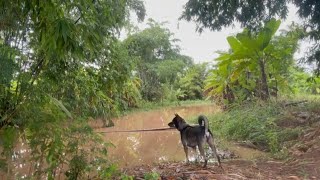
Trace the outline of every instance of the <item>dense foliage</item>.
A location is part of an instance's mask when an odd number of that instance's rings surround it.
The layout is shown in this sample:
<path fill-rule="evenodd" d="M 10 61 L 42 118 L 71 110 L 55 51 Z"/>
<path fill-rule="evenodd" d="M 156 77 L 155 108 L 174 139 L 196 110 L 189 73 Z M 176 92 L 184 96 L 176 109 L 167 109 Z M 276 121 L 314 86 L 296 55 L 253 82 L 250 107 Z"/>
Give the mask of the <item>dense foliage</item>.
<path fill-rule="evenodd" d="M 31 177 L 52 179 L 62 172 L 68 179 L 75 179 L 83 177 L 99 177 L 106 178 L 115 170 L 107 160 L 106 156 L 108 144 L 88 126 L 88 120 L 95 118 L 103 119 L 105 126 L 112 125 L 112 121 L 107 121 L 115 114 L 128 108 L 137 107 L 144 101 L 175 101 L 189 99 L 201 99 L 203 82 L 206 71 L 204 65 L 194 65 L 191 58 L 181 54 L 172 33 L 161 24 L 149 19 L 149 28 L 130 34 L 123 42 L 118 39 L 119 32 L 123 27 L 128 25 L 129 12 L 133 10 L 137 13 L 139 20 L 143 19 L 145 12 L 142 1 L 136 0 L 122 0 L 120 1 L 50 1 L 46 2 L 34 1 L 1 2 L 0 35 L 1 78 L 0 83 L 0 125 L 1 146 L 0 167 L 7 177 Z M 22 161 L 29 161 L 22 167 L 30 169 L 28 173 L 22 173 L 19 167 Z M 22 148 L 27 149 L 27 153 L 16 155 Z"/>
<path fill-rule="evenodd" d="M 280 25 L 280 21 L 272 19 L 260 30 L 255 33 L 250 32 L 246 29 L 241 33 L 239 33 L 235 36 L 229 36 L 227 39 L 231 48 L 229 52 L 220 52 L 220 57 L 217 58 L 217 63 L 215 67 L 211 72 L 206 81 L 207 82 L 206 87 L 209 95 L 219 99 L 223 99 L 230 103 L 237 101 L 239 102 L 257 97 L 263 100 L 269 99 L 270 95 L 277 96 L 280 92 L 285 93 L 290 93 L 290 89 L 292 82 L 289 83 L 288 79 L 293 76 L 289 70 L 292 69 L 296 66 L 293 56 L 298 47 L 298 42 L 303 33 L 299 27 L 292 26 L 291 31 L 284 31 L 279 35 L 275 37 L 275 33 Z"/>
<path fill-rule="evenodd" d="M 315 42 L 312 49 L 310 51 L 306 56 L 305 60 L 308 62 L 316 62 L 316 74 L 319 74 L 320 68 L 320 52 L 319 48 L 320 44 L 320 1 L 316 0 L 280 0 L 276 1 L 264 0 L 257 1 L 253 0 L 244 0 L 240 1 L 236 0 L 190 0 L 185 4 L 185 9 L 181 17 L 183 19 L 196 22 L 198 31 L 203 31 L 203 29 L 207 28 L 211 30 L 221 30 L 222 27 L 226 27 L 234 24 L 238 22 L 243 27 L 258 30 L 262 26 L 264 22 L 268 21 L 272 18 L 278 18 L 285 19 L 287 16 L 290 3 L 294 4 L 298 9 L 298 15 L 303 20 L 303 24 L 306 31 L 305 37 L 309 38 Z"/>
<path fill-rule="evenodd" d="M 63 1 L 55 0 L 47 1 L 29 0 L 27 1 L 1 1 L 0 30 L 0 132 L 1 152 L 0 167 L 6 174 L 8 178 L 34 177 L 38 179 L 46 178 L 52 179 L 60 173 L 64 173 L 70 179 L 93 176 L 106 177 L 112 170 L 106 159 L 106 144 L 99 136 L 95 135 L 85 121 L 89 116 L 106 118 L 113 112 L 120 99 L 125 98 L 125 92 L 123 87 L 130 86 L 127 82 L 131 74 L 132 64 L 125 48 L 116 38 L 120 29 L 127 23 L 130 9 L 136 11 L 139 18 L 143 18 L 145 13 L 142 1 L 138 0 L 103 1 Z M 29 169 L 28 173 L 19 173 L 19 167 L 22 160 L 29 163 L 24 163 L 24 167 Z M 26 153 L 20 153 L 22 147 L 16 147 L 22 143 L 27 144 Z M 69 165 L 61 170 L 64 164 Z"/>
<path fill-rule="evenodd" d="M 173 34 L 168 29 L 164 28 L 164 24 L 158 23 L 151 19 L 148 22 L 149 27 L 141 31 L 139 31 L 128 36 L 124 41 L 131 57 L 134 57 L 136 64 L 136 75 L 141 81 L 141 95 L 143 100 L 156 102 L 165 100 L 176 101 L 179 99 L 202 99 L 202 86 L 204 70 L 196 70 L 198 66 L 193 64 L 193 62 L 191 58 L 180 53 L 180 47 L 176 44 L 179 40 L 175 39 Z"/>
<path fill-rule="evenodd" d="M 293 1 L 297 6 L 301 6 L 299 10 L 300 16 L 307 19 L 306 25 L 310 25 L 309 31 L 295 25 L 288 31 L 275 35 L 281 22 L 270 17 L 277 15 L 285 19 L 287 5 L 285 0 L 272 3 L 268 1 L 209 1 L 203 0 L 197 1 L 189 0 L 182 18 L 189 20 L 196 16 L 200 31 L 204 28 L 218 30 L 238 20 L 243 26 L 249 26 L 242 32 L 227 38 L 231 49 L 227 52 L 221 52 L 213 69 L 208 63 L 194 64 L 192 58 L 182 54 L 175 35 L 163 24 L 150 19 L 146 29 L 133 31 L 123 40 L 119 40 L 119 34 L 123 27 L 130 27 L 129 18 L 130 12 L 135 12 L 139 20 L 143 20 L 145 13 L 143 2 L 139 0 L 92 0 L 71 1 L 52 0 L 46 1 L 32 0 L 8 1 L 0 0 L 0 168 L 0 174 L 8 178 L 53 179 L 62 174 L 68 179 L 109 179 L 116 168 L 107 160 L 107 143 L 87 124 L 90 119 L 103 119 L 105 126 L 112 125 L 111 117 L 119 112 L 151 102 L 178 102 L 182 100 L 190 100 L 203 99 L 204 92 L 214 98 L 227 103 L 242 102 L 256 98 L 268 100 L 271 95 L 276 96 L 289 92 L 320 94 L 319 78 L 313 77 L 295 64 L 293 55 L 298 48 L 298 41 L 306 35 L 319 43 L 318 1 L 309 0 L 309 5 L 299 1 Z M 272 125 L 260 124 L 259 120 L 249 117 L 250 123 L 258 126 L 247 130 L 258 131 L 257 138 L 274 130 Z M 315 48 L 311 55 L 311 61 L 319 59 L 319 48 Z M 234 127 L 246 125 L 233 122 L 227 125 L 230 131 L 236 131 Z M 235 132 L 243 139 L 251 135 Z M 270 143 L 271 139 L 263 140 L 262 144 Z M 265 24 L 262 20 L 269 20 Z"/>

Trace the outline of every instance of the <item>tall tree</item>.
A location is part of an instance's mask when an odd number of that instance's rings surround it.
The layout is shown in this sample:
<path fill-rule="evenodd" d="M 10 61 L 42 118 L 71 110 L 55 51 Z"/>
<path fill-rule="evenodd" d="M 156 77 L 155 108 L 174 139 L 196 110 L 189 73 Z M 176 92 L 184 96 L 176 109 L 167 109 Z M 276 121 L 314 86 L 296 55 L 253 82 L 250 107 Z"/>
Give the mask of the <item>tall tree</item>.
<path fill-rule="evenodd" d="M 192 64 L 192 60 L 190 57 L 180 54 L 179 46 L 175 43 L 180 40 L 174 38 L 174 35 L 166 28 L 165 28 L 163 23 L 158 23 L 151 19 L 150 18 L 148 23 L 149 27 L 141 31 L 134 34 L 129 35 L 127 39 L 124 42 L 126 45 L 131 56 L 135 57 L 137 65 L 137 71 L 140 78 L 142 82 L 141 87 L 141 91 L 142 97 L 146 100 L 153 101 L 160 100 L 163 96 L 163 91 L 162 84 L 167 83 L 173 83 L 177 76 L 179 72 L 183 71 L 185 67 Z"/>
<path fill-rule="evenodd" d="M 203 97 L 204 80 L 207 75 L 207 63 L 204 63 L 200 64 L 196 64 L 192 66 L 189 67 L 181 76 L 178 84 L 183 96 L 179 98 L 186 100 L 187 99 L 202 99 Z"/>

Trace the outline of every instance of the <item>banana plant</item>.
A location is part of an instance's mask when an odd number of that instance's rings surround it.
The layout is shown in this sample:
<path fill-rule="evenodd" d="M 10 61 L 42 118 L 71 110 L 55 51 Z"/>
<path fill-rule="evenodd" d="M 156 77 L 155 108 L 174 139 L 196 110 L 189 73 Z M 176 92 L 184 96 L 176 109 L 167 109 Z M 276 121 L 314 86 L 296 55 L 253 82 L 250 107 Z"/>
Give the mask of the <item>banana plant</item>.
<path fill-rule="evenodd" d="M 232 49 L 231 59 L 239 61 L 238 65 L 235 69 L 234 74 L 241 72 L 251 65 L 256 66 L 254 65 L 259 65 L 260 75 L 260 98 L 264 100 L 269 99 L 269 92 L 268 85 L 266 68 L 266 64 L 268 60 L 265 55 L 265 51 L 269 45 L 274 35 L 278 29 L 280 25 L 280 20 L 271 19 L 260 31 L 255 34 L 245 29 L 242 33 L 237 34 L 236 37 L 228 37 L 228 41 Z"/>
<path fill-rule="evenodd" d="M 234 98 L 232 90 L 230 89 L 231 83 L 231 76 L 230 76 L 233 70 L 232 62 L 230 59 L 230 54 L 225 52 L 219 52 L 220 56 L 216 59 L 217 63 L 214 68 L 209 74 L 206 80 L 205 81 L 205 90 L 208 96 L 217 99 L 221 102 L 222 98 L 228 101 L 228 103 L 229 103 L 233 102 Z"/>
<path fill-rule="evenodd" d="M 266 64 L 268 61 L 268 56 L 266 55 L 266 51 L 280 25 L 280 21 L 278 20 L 272 19 L 268 22 L 257 32 L 252 32 L 245 28 L 243 32 L 239 33 L 235 36 L 229 36 L 227 40 L 230 46 L 230 52 L 219 52 L 220 56 L 216 60 L 217 62 L 216 67 L 207 78 L 205 88 L 209 95 L 214 97 L 222 95 L 223 99 L 228 100 L 229 103 L 234 101 L 236 97 L 240 99 L 240 95 L 243 91 L 239 94 L 235 89 L 243 89 L 247 94 L 242 98 L 246 98 L 250 91 L 256 93 L 261 99 L 266 100 L 269 98 L 269 90 L 268 85 Z M 254 85 L 251 79 L 255 80 Z"/>

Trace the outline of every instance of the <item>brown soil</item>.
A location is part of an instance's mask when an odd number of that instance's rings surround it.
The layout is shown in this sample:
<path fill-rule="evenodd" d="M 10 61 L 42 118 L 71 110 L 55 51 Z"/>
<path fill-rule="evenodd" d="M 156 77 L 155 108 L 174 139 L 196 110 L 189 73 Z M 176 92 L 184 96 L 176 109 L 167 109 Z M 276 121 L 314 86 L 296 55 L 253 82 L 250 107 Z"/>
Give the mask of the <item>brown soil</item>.
<path fill-rule="evenodd" d="M 278 125 L 284 128 L 303 127 L 303 131 L 301 134 L 287 150 L 289 157 L 284 160 L 275 160 L 270 158 L 266 158 L 258 160 L 249 160 L 237 159 L 225 160 L 222 162 L 223 170 L 215 164 L 209 164 L 207 168 L 202 168 L 202 164 L 187 164 L 183 162 L 163 163 L 152 166 L 146 165 L 142 165 L 134 167 L 122 169 L 122 173 L 132 176 L 136 179 L 144 179 L 146 173 L 155 172 L 159 174 L 161 179 L 166 179 L 170 180 L 175 179 L 290 179 L 294 180 L 303 179 L 320 179 L 320 119 L 319 112 L 309 114 L 307 113 L 294 113 L 288 115 L 289 119 L 284 119 L 280 120 Z"/>

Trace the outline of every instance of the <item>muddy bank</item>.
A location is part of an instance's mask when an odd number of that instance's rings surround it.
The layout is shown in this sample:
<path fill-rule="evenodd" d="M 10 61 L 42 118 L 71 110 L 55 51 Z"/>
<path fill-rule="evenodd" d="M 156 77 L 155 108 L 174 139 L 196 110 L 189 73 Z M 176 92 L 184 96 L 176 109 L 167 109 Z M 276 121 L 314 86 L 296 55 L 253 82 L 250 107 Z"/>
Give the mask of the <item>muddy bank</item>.
<path fill-rule="evenodd" d="M 154 173 L 158 175 L 159 179 L 167 180 L 186 179 L 193 179 L 191 180 L 200 179 L 208 180 L 217 179 L 221 180 L 240 179 L 262 179 L 260 180 L 269 179 L 289 179 L 293 180 L 308 179 L 319 179 L 319 164 L 309 162 L 296 162 L 292 161 L 286 162 L 271 160 L 251 160 L 235 159 L 231 160 L 223 161 L 222 165 L 223 169 L 214 164 L 208 164 L 208 168 L 203 168 L 198 164 L 188 164 L 181 162 L 176 162 L 157 164 L 151 166 L 149 165 L 142 165 L 130 168 L 123 168 L 121 173 L 132 176 L 136 179 L 145 179 L 146 174 Z M 319 161 L 315 162 L 319 163 Z"/>

